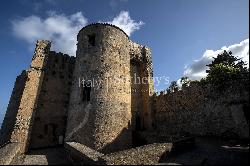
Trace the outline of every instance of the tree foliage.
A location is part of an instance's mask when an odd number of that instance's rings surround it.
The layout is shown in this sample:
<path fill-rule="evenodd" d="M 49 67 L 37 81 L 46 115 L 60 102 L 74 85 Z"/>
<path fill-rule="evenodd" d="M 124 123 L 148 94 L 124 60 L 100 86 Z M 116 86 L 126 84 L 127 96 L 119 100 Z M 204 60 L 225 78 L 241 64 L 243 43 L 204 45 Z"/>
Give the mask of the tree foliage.
<path fill-rule="evenodd" d="M 190 85 L 190 83 L 196 83 L 202 85 L 210 84 L 216 88 L 220 90 L 222 90 L 232 83 L 232 81 L 238 81 L 242 84 L 246 85 L 245 89 L 249 87 L 248 83 L 249 81 L 249 68 L 246 67 L 246 63 L 240 59 L 232 55 L 232 51 L 228 52 L 224 50 L 223 54 L 218 54 L 211 63 L 207 65 L 209 69 L 205 71 L 208 73 L 207 78 L 203 78 L 199 81 L 193 81 L 189 80 L 189 78 L 185 76 L 180 79 L 180 83 L 182 84 L 182 87 L 186 87 Z M 179 90 L 179 88 L 176 81 L 172 81 L 167 91 L 169 93 L 174 92 Z"/>
<path fill-rule="evenodd" d="M 181 77 L 180 82 L 183 88 L 184 87 L 188 87 L 190 84 L 191 80 L 189 80 L 189 78 L 185 76 L 183 77 Z"/>
<path fill-rule="evenodd" d="M 168 91 L 169 92 L 175 92 L 179 90 L 179 88 L 176 81 L 172 81 L 170 84 Z"/>
<path fill-rule="evenodd" d="M 232 55 L 232 52 L 229 52 L 225 51 L 221 54 L 220 54 L 215 58 L 214 59 L 211 64 L 207 65 L 209 68 L 210 69 L 206 71 L 208 74 L 206 78 L 205 79 L 206 82 L 211 84 L 216 87 L 221 88 L 222 88 L 226 87 L 229 82 L 232 81 L 240 81 L 248 79 L 249 74 L 249 70 L 246 66 L 246 63 Z"/>

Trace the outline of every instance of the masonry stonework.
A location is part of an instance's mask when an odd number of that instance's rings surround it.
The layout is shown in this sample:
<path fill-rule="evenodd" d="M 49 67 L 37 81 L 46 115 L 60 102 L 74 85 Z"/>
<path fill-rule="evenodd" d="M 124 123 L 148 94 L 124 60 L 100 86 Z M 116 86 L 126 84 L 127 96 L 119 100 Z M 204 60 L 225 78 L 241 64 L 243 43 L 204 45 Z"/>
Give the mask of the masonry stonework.
<path fill-rule="evenodd" d="M 16 120 L 15 118 L 17 115 L 20 103 L 23 92 L 27 78 L 27 73 L 26 71 L 22 71 L 22 73 L 18 76 L 17 76 L 13 90 L 11 96 L 9 103 L 1 129 L 0 134 L 1 135 L 0 144 L 3 144 L 9 141 L 14 128 L 15 122 L 16 124 Z"/>
<path fill-rule="evenodd" d="M 78 42 L 77 47 L 76 57 L 71 57 L 62 53 L 57 53 L 50 50 L 50 42 L 44 40 L 38 41 L 30 68 L 21 74 L 17 79 L 3 125 L 4 130 L 1 130 L 3 141 L 18 142 L 23 144 L 23 153 L 29 149 L 56 146 L 61 144 L 65 141 L 76 141 L 96 150 L 104 152 L 109 152 L 126 149 L 132 147 L 132 131 L 136 131 L 138 128 L 142 129 L 151 128 L 151 97 L 153 94 L 153 88 L 151 50 L 148 47 L 137 44 L 131 41 L 124 31 L 113 25 L 97 23 L 84 27 L 79 33 L 77 37 Z M 138 77 L 140 82 L 138 84 L 132 78 Z M 140 83 L 143 79 L 144 84 Z"/>
<path fill-rule="evenodd" d="M 23 144 L 22 147 L 22 151 L 25 152 L 28 150 L 29 143 L 31 131 L 34 120 L 34 115 L 37 108 L 37 105 L 38 97 L 40 93 L 43 79 L 44 75 L 44 68 L 47 62 L 47 58 L 49 53 L 50 46 L 50 42 L 46 41 L 38 41 L 37 44 L 33 58 L 29 69 L 27 72 L 27 78 L 21 99 L 16 117 L 16 121 L 15 123 L 13 132 L 11 134 L 11 139 L 10 137 L 11 142 L 18 142 Z"/>
<path fill-rule="evenodd" d="M 75 58 L 61 53 L 57 53 L 51 50 L 48 55 L 48 59 L 46 65 L 44 69 L 44 74 L 43 83 L 41 87 L 41 91 L 38 97 L 37 111 L 36 112 L 34 118 L 35 123 L 33 124 L 31 133 L 30 148 L 48 147 L 63 144 L 63 140 L 66 129 L 67 112 L 68 108 L 70 92 L 72 81 L 72 75 L 74 68 Z"/>
<path fill-rule="evenodd" d="M 148 47 L 144 46 L 131 42 L 130 45 L 130 54 L 131 58 L 130 63 L 131 68 L 130 72 L 132 81 L 131 80 L 132 101 L 131 99 L 132 109 L 132 126 L 133 130 L 140 129 L 151 129 L 152 120 L 151 118 L 151 114 L 152 96 L 154 92 L 153 71 L 152 66 L 151 51 Z"/>
<path fill-rule="evenodd" d="M 104 26 L 97 24 L 98 25 L 88 26 L 84 28 L 79 32 L 78 37 L 76 64 L 74 74 L 74 78 L 70 102 L 67 131 L 68 140 L 82 143 L 94 149 L 102 151 L 111 151 L 132 146 L 131 145 L 131 131 L 130 127 L 131 123 L 131 93 L 130 80 L 117 82 L 119 79 L 123 80 L 129 76 L 130 69 L 129 40 L 124 32 L 111 26 Z M 83 121 L 87 115 L 86 124 Z M 70 134 L 74 131 L 73 135 Z"/>
<path fill-rule="evenodd" d="M 55 52 L 50 50 L 51 42 L 44 40 L 38 40 L 29 69 L 17 77 L 9 103 L 0 134 L 1 134 L 0 145 L 9 142 L 16 142 L 21 144 L 21 152 L 25 153 L 29 149 L 58 146 L 67 142 L 76 142 L 97 151 L 105 154 L 138 146 L 135 140 L 139 140 L 137 136 L 143 137 L 147 143 L 168 142 L 187 136 L 208 136 L 225 137 L 242 139 L 249 138 L 249 121 L 246 111 L 249 107 L 249 91 L 244 90 L 247 85 L 237 82 L 232 82 L 223 93 L 217 91 L 210 85 L 202 86 L 193 82 L 189 87 L 184 87 L 182 90 L 167 94 L 163 92 L 157 96 L 154 92 L 153 71 L 151 52 L 150 48 L 138 44 L 131 41 L 124 31 L 114 25 L 99 23 L 87 25 L 81 29 L 77 36 L 77 43 L 76 58 L 65 54 Z"/>
<path fill-rule="evenodd" d="M 249 138 L 249 122 L 247 116 L 247 111 L 249 107 L 249 91 L 244 90 L 247 85 L 237 82 L 230 82 L 231 86 L 225 88 L 225 90 L 221 91 L 216 90 L 212 85 L 201 85 L 193 82 L 189 87 L 186 87 L 179 91 L 165 94 L 163 93 L 154 96 L 154 116 L 155 128 L 157 133 L 154 142 L 161 137 L 168 141 L 172 141 L 187 136 L 210 136 L 228 139 L 245 139 Z"/>

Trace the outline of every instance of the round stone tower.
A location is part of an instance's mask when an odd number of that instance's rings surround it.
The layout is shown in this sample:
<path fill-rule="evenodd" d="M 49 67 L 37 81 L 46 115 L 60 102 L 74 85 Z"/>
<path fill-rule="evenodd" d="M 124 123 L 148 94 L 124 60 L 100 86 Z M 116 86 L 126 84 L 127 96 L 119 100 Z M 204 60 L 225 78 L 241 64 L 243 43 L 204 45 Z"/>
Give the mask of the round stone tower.
<path fill-rule="evenodd" d="M 76 62 L 74 72 L 74 79 L 71 91 L 66 136 L 66 141 L 73 141 L 78 142 L 96 150 L 103 152 L 111 152 L 131 147 L 132 143 L 131 118 L 131 101 L 130 68 L 129 39 L 125 32 L 113 25 L 97 23 L 98 24 L 91 24 L 83 28 L 79 33 L 77 37 L 78 44 L 77 42 Z"/>

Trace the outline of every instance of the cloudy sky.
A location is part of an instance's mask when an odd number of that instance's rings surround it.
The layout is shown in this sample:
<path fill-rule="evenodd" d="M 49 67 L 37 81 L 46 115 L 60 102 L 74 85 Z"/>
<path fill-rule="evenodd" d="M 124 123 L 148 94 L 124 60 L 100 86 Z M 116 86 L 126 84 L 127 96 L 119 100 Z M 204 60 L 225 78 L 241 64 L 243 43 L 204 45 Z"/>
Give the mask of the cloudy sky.
<path fill-rule="evenodd" d="M 76 34 L 82 27 L 94 22 L 108 22 L 116 25 L 123 29 L 130 37 L 134 41 L 141 44 L 149 46 L 152 50 L 154 72 L 154 76 L 159 77 L 169 77 L 170 81 L 177 80 L 184 75 L 194 79 L 199 79 L 206 76 L 206 66 L 216 55 L 224 50 L 231 50 L 233 54 L 243 58 L 247 63 L 249 60 L 249 15 L 249 0 L 73 0 L 2 0 L 0 8 L 1 27 L 0 30 L 1 59 L 0 64 L 0 120 L 6 109 L 16 77 L 24 69 L 28 69 L 34 49 L 36 39 L 47 39 L 52 41 L 52 49 L 75 56 L 76 44 Z M 166 82 L 162 82 L 156 89 L 159 90 L 167 88 Z"/>

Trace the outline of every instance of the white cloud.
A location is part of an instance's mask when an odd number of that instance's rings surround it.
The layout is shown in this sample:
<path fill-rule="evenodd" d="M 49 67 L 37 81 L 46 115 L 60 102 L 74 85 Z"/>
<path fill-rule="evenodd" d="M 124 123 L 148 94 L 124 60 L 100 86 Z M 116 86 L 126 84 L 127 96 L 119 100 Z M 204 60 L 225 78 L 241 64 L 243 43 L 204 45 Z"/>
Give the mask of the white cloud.
<path fill-rule="evenodd" d="M 200 59 L 194 60 L 192 64 L 185 67 L 184 76 L 188 76 L 191 80 L 199 80 L 202 78 L 206 77 L 207 75 L 206 71 L 208 68 L 206 65 L 211 63 L 213 59 L 213 57 L 217 57 L 217 55 L 223 53 L 224 50 L 229 51 L 231 51 L 233 55 L 239 57 L 237 58 L 242 58 L 243 61 L 247 62 L 248 65 L 249 63 L 249 39 L 245 39 L 247 40 L 242 41 L 238 44 L 231 45 L 227 47 L 228 46 L 224 46 L 219 50 L 213 51 L 215 50 L 206 50 L 205 52 Z"/>
<path fill-rule="evenodd" d="M 68 16 L 60 14 L 58 14 L 53 11 L 48 11 L 48 18 L 43 18 L 34 15 L 15 20 L 12 21 L 12 27 L 14 35 L 19 38 L 29 43 L 30 44 L 30 48 L 34 49 L 34 44 L 37 40 L 41 39 L 48 40 L 52 41 L 52 50 L 59 51 L 70 55 L 75 56 L 77 39 L 77 34 L 81 28 L 87 25 L 87 18 L 84 17 L 80 11 L 76 13 Z M 130 36 L 134 31 L 139 30 L 144 23 L 142 21 L 136 22 L 129 16 L 129 12 L 125 11 L 121 11 L 119 15 L 109 22 L 108 23 L 118 26 L 122 29 Z"/>
<path fill-rule="evenodd" d="M 69 16 L 61 15 L 51 12 L 47 18 L 43 19 L 39 17 L 34 15 L 16 20 L 12 21 L 12 26 L 14 34 L 19 38 L 29 43 L 33 48 L 35 41 L 39 39 L 52 40 L 52 49 L 58 51 L 68 54 L 75 57 L 76 45 L 76 39 L 78 31 L 83 27 L 87 25 L 87 19 L 83 16 L 81 12 L 78 12 Z"/>
<path fill-rule="evenodd" d="M 117 26 L 126 32 L 129 37 L 134 31 L 135 31 L 140 29 L 143 24 L 144 26 L 144 23 L 142 21 L 136 22 L 132 19 L 131 18 L 128 11 L 121 11 L 118 16 L 115 17 L 112 21 L 108 21 L 108 23 L 112 24 Z"/>

